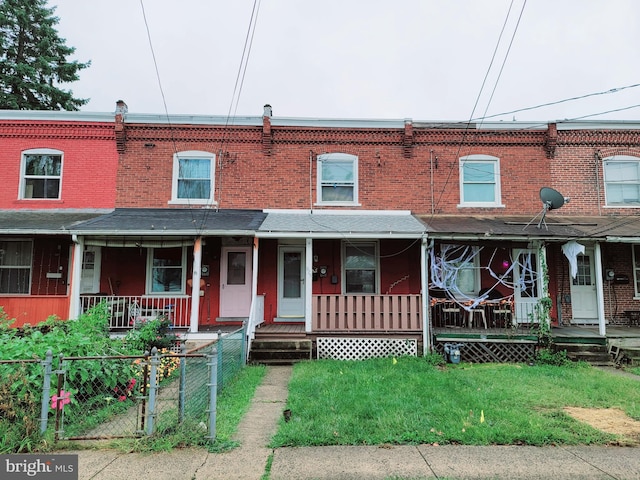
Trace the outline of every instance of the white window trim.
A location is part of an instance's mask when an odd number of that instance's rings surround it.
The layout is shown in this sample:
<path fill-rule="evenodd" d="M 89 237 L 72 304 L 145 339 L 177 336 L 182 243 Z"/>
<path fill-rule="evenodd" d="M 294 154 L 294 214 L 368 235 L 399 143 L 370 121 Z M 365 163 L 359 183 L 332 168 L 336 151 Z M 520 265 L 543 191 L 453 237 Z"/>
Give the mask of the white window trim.
<path fill-rule="evenodd" d="M 455 288 L 459 289 L 457 282 L 457 278 L 459 270 L 462 269 L 464 264 L 469 264 L 468 268 L 472 269 L 473 277 L 474 289 L 472 292 L 452 291 L 449 292 L 453 297 L 461 301 L 466 301 L 478 295 L 481 288 L 481 280 L 480 257 L 481 247 L 469 246 L 466 248 L 471 248 L 471 261 L 467 258 L 465 262 L 456 262 L 446 258 L 446 264 L 447 268 L 453 268 L 456 270 L 455 277 Z M 443 247 L 447 247 L 455 252 L 457 250 L 462 246 L 458 244 L 443 244 Z"/>
<path fill-rule="evenodd" d="M 341 282 L 342 286 L 341 290 L 343 295 L 379 295 L 381 278 L 380 265 L 379 241 L 375 240 L 367 241 L 350 241 L 342 241 L 341 252 L 342 259 L 341 264 L 341 274 L 343 281 Z M 347 293 L 346 289 L 347 285 L 346 274 L 346 250 L 347 246 L 353 246 L 357 248 L 360 246 L 373 246 L 375 251 L 375 279 L 374 292 L 369 293 L 367 292 L 351 292 Z"/>
<path fill-rule="evenodd" d="M 180 295 L 185 295 L 186 290 L 187 258 L 187 250 L 186 246 L 182 246 L 181 263 L 181 268 L 182 272 L 181 277 L 182 279 L 180 291 L 169 292 L 165 293 L 153 292 L 153 260 L 155 247 L 151 247 L 147 248 L 146 286 L 145 284 L 146 295 L 169 297 L 174 297 Z"/>
<path fill-rule="evenodd" d="M 459 160 L 459 180 L 460 202 L 457 207 L 462 208 L 475 207 L 488 208 L 505 207 L 501 198 L 501 185 L 500 162 L 499 158 L 487 155 L 475 154 L 462 157 Z M 494 189 L 494 193 L 495 201 L 491 202 L 466 202 L 464 199 L 464 186 L 465 186 L 463 173 L 464 171 L 464 165 L 467 163 L 489 163 L 493 162 L 495 166 L 494 171 L 495 178 Z"/>
<path fill-rule="evenodd" d="M 212 153 L 204 151 L 182 151 L 174 154 L 173 159 L 172 195 L 172 197 L 168 204 L 190 205 L 215 205 L 218 203 L 214 201 L 215 183 L 215 170 L 216 156 Z M 194 199 L 178 198 L 178 184 L 179 162 L 179 158 L 196 159 L 206 159 L 210 160 L 210 195 L 208 199 Z"/>
<path fill-rule="evenodd" d="M 358 156 L 350 154 L 336 152 L 336 153 L 321 154 L 317 156 L 316 167 L 317 174 L 316 177 L 316 184 L 317 198 L 316 205 L 347 206 L 359 206 L 358 194 L 359 186 L 358 164 L 359 160 Z M 321 176 L 322 172 L 322 161 L 332 161 L 334 160 L 339 161 L 351 161 L 353 164 L 353 174 L 354 178 L 353 183 L 353 200 L 348 202 L 330 201 L 324 201 L 322 198 L 322 180 Z"/>
<path fill-rule="evenodd" d="M 638 288 L 638 281 L 640 281 L 640 259 L 636 255 L 636 246 L 640 247 L 636 244 L 632 244 L 632 268 L 633 272 L 634 292 L 634 300 L 640 299 L 640 292 Z"/>
<path fill-rule="evenodd" d="M 64 152 L 56 149 L 42 148 L 37 149 L 29 149 L 21 152 L 20 175 L 18 197 L 19 200 L 37 201 L 53 201 L 60 200 L 62 197 L 63 177 L 64 168 Z M 60 178 L 59 189 L 57 198 L 33 198 L 25 197 L 25 181 L 26 155 L 61 155 Z"/>
<path fill-rule="evenodd" d="M 633 156 L 627 155 L 616 155 L 604 158 L 603 159 L 603 166 L 602 170 L 603 178 L 605 201 L 605 208 L 640 208 L 640 204 L 610 204 L 609 202 L 607 190 L 606 165 L 609 161 L 614 162 L 624 162 L 626 161 L 631 162 L 640 163 L 640 157 Z"/>

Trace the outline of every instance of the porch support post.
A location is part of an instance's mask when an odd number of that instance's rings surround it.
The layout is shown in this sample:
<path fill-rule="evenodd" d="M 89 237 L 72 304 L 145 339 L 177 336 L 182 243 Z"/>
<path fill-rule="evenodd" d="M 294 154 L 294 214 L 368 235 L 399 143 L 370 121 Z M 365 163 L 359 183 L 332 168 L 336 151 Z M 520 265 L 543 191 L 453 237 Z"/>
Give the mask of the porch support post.
<path fill-rule="evenodd" d="M 423 315 L 423 356 L 426 356 L 431 350 L 430 329 L 429 331 L 430 319 L 430 312 L 428 299 L 429 295 L 428 286 L 428 247 L 427 236 L 423 236 L 421 243 L 421 293 L 422 291 L 421 299 Z"/>
<path fill-rule="evenodd" d="M 192 289 L 191 296 L 192 296 L 190 318 L 190 324 L 189 331 L 195 334 L 198 330 L 199 317 L 200 295 L 201 266 L 202 260 L 202 237 L 200 236 L 194 240 L 193 255 Z"/>
<path fill-rule="evenodd" d="M 249 323 L 253 321 L 254 310 L 257 299 L 258 273 L 258 269 L 259 239 L 254 236 L 253 241 L 252 274 L 251 303 Z"/>
<path fill-rule="evenodd" d="M 305 288 L 305 332 L 310 333 L 312 330 L 312 298 L 313 276 L 313 242 L 312 238 L 306 238 L 305 263 L 305 280 L 304 284 Z"/>
<path fill-rule="evenodd" d="M 597 302 L 598 316 L 599 334 L 602 336 L 606 336 L 606 321 L 604 307 L 604 296 L 603 279 L 602 262 L 601 247 L 599 242 L 596 242 L 594 248 L 594 260 L 595 272 L 596 290 Z"/>
<path fill-rule="evenodd" d="M 84 236 L 74 236 L 73 239 L 72 262 L 70 280 L 70 294 L 69 319 L 77 319 L 80 314 L 80 290 L 82 265 L 84 249 Z"/>

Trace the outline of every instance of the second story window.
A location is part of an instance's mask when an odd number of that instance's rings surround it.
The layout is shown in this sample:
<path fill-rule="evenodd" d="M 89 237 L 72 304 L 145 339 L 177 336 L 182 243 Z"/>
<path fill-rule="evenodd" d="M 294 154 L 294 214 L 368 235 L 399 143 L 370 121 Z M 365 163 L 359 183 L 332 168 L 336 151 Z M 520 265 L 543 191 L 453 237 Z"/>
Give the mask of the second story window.
<path fill-rule="evenodd" d="M 604 159 L 603 166 L 604 174 L 606 205 L 611 206 L 615 206 L 636 207 L 640 206 L 640 158 L 631 156 L 619 155 Z"/>
<path fill-rule="evenodd" d="M 341 153 L 332 153 L 328 154 L 318 155 L 317 160 L 318 182 L 317 186 L 318 196 L 318 204 L 342 205 L 353 205 L 358 203 L 358 157 L 353 155 Z"/>
<path fill-rule="evenodd" d="M 196 204 L 202 204 L 213 203 L 215 160 L 215 155 L 211 153 L 199 151 L 187 151 L 174 154 L 172 197 L 171 203 Z"/>
<path fill-rule="evenodd" d="M 21 174 L 21 180 L 19 194 L 20 199 L 61 199 L 61 181 L 63 152 L 51 149 L 25 150 L 22 155 Z"/>
<path fill-rule="evenodd" d="M 499 167 L 499 159 L 495 157 L 484 155 L 472 155 L 460 158 L 460 206 L 465 207 L 494 207 L 501 206 L 500 174 Z"/>

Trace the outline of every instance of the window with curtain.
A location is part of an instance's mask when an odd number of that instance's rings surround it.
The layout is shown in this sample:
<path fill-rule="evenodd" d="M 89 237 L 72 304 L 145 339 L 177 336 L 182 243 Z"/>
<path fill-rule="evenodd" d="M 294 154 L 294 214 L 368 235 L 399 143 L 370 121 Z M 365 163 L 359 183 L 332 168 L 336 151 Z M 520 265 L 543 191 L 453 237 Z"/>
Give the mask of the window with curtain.
<path fill-rule="evenodd" d="M 328 154 L 318 155 L 317 160 L 318 182 L 318 204 L 349 204 L 347 205 L 357 204 L 358 200 L 357 182 L 358 176 L 358 156 L 341 153 L 332 153 Z"/>
<path fill-rule="evenodd" d="M 622 155 L 618 155 L 604 159 L 603 164 L 606 204 L 610 206 L 615 206 L 636 207 L 640 206 L 640 158 Z"/>
<path fill-rule="evenodd" d="M 153 294 L 172 293 L 185 293 L 184 282 L 186 271 L 186 252 L 185 247 L 176 247 L 172 248 L 149 248 L 149 274 L 148 291 Z"/>
<path fill-rule="evenodd" d="M 172 195 L 172 201 L 169 203 L 198 204 L 213 203 L 214 178 L 215 164 L 215 155 L 207 152 L 195 151 L 190 151 L 186 152 L 179 152 L 174 157 L 174 165 Z"/>
<path fill-rule="evenodd" d="M 30 285 L 32 258 L 32 240 L 20 240 L 16 241 L 0 241 L 0 294 L 30 294 Z"/>
<path fill-rule="evenodd" d="M 378 277 L 378 269 L 377 246 L 376 242 L 345 242 L 343 245 L 343 263 L 344 267 L 343 277 L 345 280 L 344 285 L 345 293 L 349 294 L 354 293 L 369 293 L 373 294 L 377 293 Z"/>
<path fill-rule="evenodd" d="M 20 196 L 21 199 L 59 199 L 61 196 L 62 152 L 57 150 L 45 149 L 39 149 L 37 150 L 28 150 L 23 152 L 22 157 Z"/>
<path fill-rule="evenodd" d="M 460 159 L 459 167 L 460 171 L 460 191 L 461 201 L 460 206 L 471 206 L 490 207 L 501 206 L 499 162 L 499 158 L 483 155 L 470 155 Z"/>

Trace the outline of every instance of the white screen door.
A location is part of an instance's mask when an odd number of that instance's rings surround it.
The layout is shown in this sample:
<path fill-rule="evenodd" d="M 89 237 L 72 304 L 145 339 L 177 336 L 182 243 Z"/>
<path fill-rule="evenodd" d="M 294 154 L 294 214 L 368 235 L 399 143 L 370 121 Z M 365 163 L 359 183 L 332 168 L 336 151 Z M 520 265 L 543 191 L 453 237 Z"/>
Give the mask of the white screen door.
<path fill-rule="evenodd" d="M 223 247 L 221 256 L 220 301 L 220 317 L 248 317 L 250 312 L 251 300 L 252 267 L 251 254 L 251 247 Z"/>
<path fill-rule="evenodd" d="M 593 248 L 587 248 L 584 254 L 579 254 L 577 257 L 578 270 L 576 278 L 571 278 L 571 289 L 572 323 L 587 324 L 591 324 L 598 323 L 597 301 L 596 288 L 594 274 L 594 263 Z"/>
<path fill-rule="evenodd" d="M 304 282 L 305 276 L 305 248 L 294 246 L 282 246 L 279 248 L 278 271 L 278 316 L 280 320 L 288 320 L 300 321 L 304 318 L 305 310 L 305 286 Z"/>

